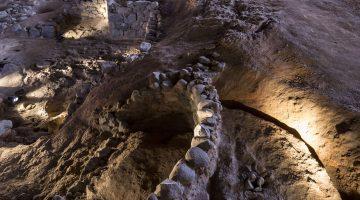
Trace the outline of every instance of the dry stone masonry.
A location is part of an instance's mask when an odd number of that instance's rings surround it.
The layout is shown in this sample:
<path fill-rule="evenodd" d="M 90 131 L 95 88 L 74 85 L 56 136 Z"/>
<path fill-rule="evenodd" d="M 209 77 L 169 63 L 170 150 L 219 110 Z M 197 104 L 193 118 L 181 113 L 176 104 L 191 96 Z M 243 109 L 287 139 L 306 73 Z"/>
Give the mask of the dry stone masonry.
<path fill-rule="evenodd" d="M 70 38 L 78 38 L 92 36 L 107 36 L 111 39 L 116 40 L 138 40 L 142 41 L 147 40 L 155 40 L 158 35 L 157 31 L 160 21 L 160 16 L 158 8 L 158 3 L 155 1 L 130 1 L 108 0 L 97 0 L 93 1 L 82 1 L 73 3 L 75 7 L 79 8 L 81 15 L 81 23 L 65 34 L 65 37 Z"/>
<path fill-rule="evenodd" d="M 213 174 L 217 164 L 219 137 L 222 122 L 220 113 L 222 108 L 217 91 L 212 84 L 212 80 L 217 77 L 218 73 L 224 70 L 225 64 L 216 60 L 218 54 L 214 53 L 211 59 L 201 55 L 198 63 L 190 67 L 174 72 L 162 73 L 164 72 L 153 72 L 149 80 L 149 88 L 156 90 L 169 90 L 174 89 L 188 96 L 193 112 L 195 126 L 191 143 L 191 147 L 184 156 L 174 167 L 168 178 L 158 185 L 155 192 L 149 196 L 148 200 L 163 199 L 210 199 L 206 189 L 209 179 Z"/>
<path fill-rule="evenodd" d="M 76 1 L 70 2 L 74 10 L 78 10 L 80 15 L 81 22 L 70 30 L 64 33 L 64 37 L 77 39 L 83 37 L 96 36 L 101 35 L 103 36 L 107 34 L 108 30 L 108 23 L 107 4 L 107 0 L 90 0 L 92 1 L 84 0 L 78 0 Z"/>
<path fill-rule="evenodd" d="M 119 3 L 113 0 L 108 2 L 109 12 L 109 28 L 110 34 L 113 39 L 122 40 L 122 39 L 129 40 L 136 40 L 155 39 L 157 36 L 157 31 L 158 23 L 160 23 L 160 16 L 158 8 L 158 3 L 149 1 L 127 1 L 127 3 Z"/>
<path fill-rule="evenodd" d="M 212 82 L 225 67 L 225 63 L 218 61 L 218 54 L 214 53 L 211 57 L 211 59 L 204 56 L 200 57 L 197 63 L 180 70 L 172 70 L 153 72 L 149 77 L 149 84 L 148 88 L 140 90 L 135 90 L 125 104 L 118 109 L 117 118 L 129 118 L 129 121 L 139 121 L 140 118 L 149 118 L 144 112 L 154 113 L 172 112 L 177 109 L 182 110 L 190 110 L 194 127 L 193 136 L 191 143 L 191 147 L 181 159 L 177 163 L 174 167 L 168 178 L 158 185 L 155 192 L 149 196 L 149 199 L 208 199 L 209 197 L 207 190 L 209 179 L 214 173 L 216 168 L 218 157 L 218 147 L 222 121 L 220 113 L 222 108 L 217 91 L 213 85 L 212 87 Z M 114 127 L 123 129 L 123 125 L 120 126 L 116 125 Z M 161 103 L 158 100 L 162 98 Z"/>

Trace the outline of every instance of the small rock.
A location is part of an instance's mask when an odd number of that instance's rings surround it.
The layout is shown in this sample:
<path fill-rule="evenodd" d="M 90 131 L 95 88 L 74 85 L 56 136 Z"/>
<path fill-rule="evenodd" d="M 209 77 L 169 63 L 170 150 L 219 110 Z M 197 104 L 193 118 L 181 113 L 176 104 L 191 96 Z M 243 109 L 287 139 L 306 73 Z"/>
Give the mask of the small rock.
<path fill-rule="evenodd" d="M 220 57 L 220 54 L 216 52 L 213 52 L 212 55 L 212 57 L 216 59 Z"/>
<path fill-rule="evenodd" d="M 6 133 L 8 129 L 9 131 L 13 126 L 13 124 L 11 120 L 1 120 L 0 123 L 0 135 L 2 135 Z"/>
<path fill-rule="evenodd" d="M 98 62 L 103 72 L 106 73 L 110 72 L 111 70 L 112 69 L 116 67 L 116 63 L 112 61 L 109 61 L 102 60 L 98 61 Z"/>
<path fill-rule="evenodd" d="M 167 80 L 167 77 L 165 73 L 160 73 L 159 78 L 160 76 L 160 81 L 164 81 Z"/>
<path fill-rule="evenodd" d="M 206 67 L 202 64 L 200 63 L 198 63 L 194 65 L 194 69 L 200 70 L 203 71 L 208 68 Z"/>
<path fill-rule="evenodd" d="M 14 104 L 15 104 L 19 101 L 19 97 L 15 96 L 11 96 L 7 98 L 9 102 L 9 103 Z"/>
<path fill-rule="evenodd" d="M 202 121 L 203 119 L 212 117 L 214 116 L 214 112 L 210 109 L 201 109 L 203 110 L 199 110 L 197 111 L 198 121 Z"/>
<path fill-rule="evenodd" d="M 152 47 L 151 43 L 146 42 L 142 42 L 140 45 L 140 51 L 143 52 L 148 52 L 151 48 Z"/>
<path fill-rule="evenodd" d="M 176 88 L 180 90 L 185 90 L 187 85 L 187 81 L 183 80 L 185 79 L 181 79 L 175 84 L 175 88 Z"/>
<path fill-rule="evenodd" d="M 189 80 L 189 79 L 191 75 L 189 71 L 185 69 L 181 69 L 183 70 L 180 70 L 179 74 L 180 72 L 180 78 L 184 79 Z"/>
<path fill-rule="evenodd" d="M 211 69 L 217 72 L 221 72 L 224 71 L 225 67 L 226 67 L 226 63 L 222 62 L 215 62 L 213 66 L 212 65 Z"/>
<path fill-rule="evenodd" d="M 208 58 L 204 56 L 200 56 L 199 58 L 199 62 L 202 64 L 206 65 L 211 63 L 211 60 Z"/>
<path fill-rule="evenodd" d="M 8 17 L 8 13 L 5 11 L 0 11 L 0 19 L 3 19 Z"/>
<path fill-rule="evenodd" d="M 194 180 L 196 175 L 194 170 L 189 167 L 184 161 L 185 160 L 180 160 L 175 166 L 170 174 L 169 178 L 173 180 L 178 181 L 182 184 L 185 185 L 190 185 L 193 180 Z"/>
<path fill-rule="evenodd" d="M 149 85 L 154 85 L 154 83 L 159 83 L 160 81 L 160 72 L 152 72 L 149 77 Z"/>
<path fill-rule="evenodd" d="M 206 126 L 202 124 L 198 124 L 194 129 L 194 137 L 206 138 L 210 138 L 210 131 Z"/>
<path fill-rule="evenodd" d="M 148 86 L 152 89 L 158 89 L 160 87 L 159 83 L 156 82 L 149 85 L 151 86 Z"/>
<path fill-rule="evenodd" d="M 21 25 L 20 24 L 16 24 L 12 27 L 12 31 L 17 34 L 19 34 L 23 32 L 23 29 Z"/>
<path fill-rule="evenodd" d="M 213 149 L 215 146 L 215 144 L 208 139 L 204 138 L 202 138 L 194 137 L 191 142 L 191 147 L 198 147 L 202 149 L 207 152 L 208 151 L 211 149 Z"/>
<path fill-rule="evenodd" d="M 262 186 L 265 182 L 264 178 L 263 177 L 259 177 L 256 182 L 258 187 L 262 187 Z"/>
<path fill-rule="evenodd" d="M 186 67 L 186 70 L 190 72 L 190 73 L 193 72 L 193 68 L 191 67 Z"/>
<path fill-rule="evenodd" d="M 207 153 L 198 147 L 191 147 L 187 152 L 185 156 L 185 159 L 195 167 L 198 168 L 206 167 L 209 165 L 210 161 L 209 157 L 208 157 Z"/>
<path fill-rule="evenodd" d="M 132 62 L 138 59 L 139 58 L 139 54 L 132 54 L 128 56 L 127 55 L 126 59 L 128 62 Z"/>
<path fill-rule="evenodd" d="M 205 90 L 205 85 L 201 84 L 199 84 L 195 85 L 192 89 L 192 93 L 195 95 L 199 95 L 202 94 Z"/>
<path fill-rule="evenodd" d="M 183 191 L 183 190 L 179 183 L 169 179 L 166 179 L 156 187 L 155 195 L 156 194 L 161 199 L 172 200 L 176 200 L 181 199 L 181 198 Z"/>
<path fill-rule="evenodd" d="M 66 200 L 65 197 L 59 195 L 55 195 L 53 198 L 53 200 Z"/>
<path fill-rule="evenodd" d="M 134 90 L 131 95 L 131 99 L 132 101 L 136 101 L 140 96 L 140 92 L 138 90 Z"/>
<path fill-rule="evenodd" d="M 40 30 L 34 27 L 30 27 L 28 30 L 28 33 L 29 37 L 33 38 L 37 38 L 41 36 Z"/>
<path fill-rule="evenodd" d="M 254 187 L 250 180 L 248 178 L 245 183 L 245 188 L 248 190 L 253 190 L 254 188 Z"/>
<path fill-rule="evenodd" d="M 249 178 L 250 181 L 253 182 L 255 181 L 257 177 L 255 173 L 253 172 L 251 172 Z"/>
<path fill-rule="evenodd" d="M 167 89 L 171 88 L 172 84 L 170 80 L 165 80 L 167 81 L 163 81 L 161 84 L 161 86 L 163 89 Z"/>

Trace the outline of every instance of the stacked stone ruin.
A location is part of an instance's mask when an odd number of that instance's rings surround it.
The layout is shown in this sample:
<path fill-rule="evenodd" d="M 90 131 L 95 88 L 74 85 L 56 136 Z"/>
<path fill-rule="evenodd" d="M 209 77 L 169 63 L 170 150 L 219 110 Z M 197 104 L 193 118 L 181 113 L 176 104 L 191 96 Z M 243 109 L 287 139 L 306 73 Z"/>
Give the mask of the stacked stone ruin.
<path fill-rule="evenodd" d="M 157 186 L 156 191 L 149 196 L 150 200 L 161 199 L 208 199 L 207 186 L 208 188 L 209 179 L 215 171 L 218 157 L 218 147 L 222 121 L 220 113 L 222 108 L 217 91 L 211 83 L 225 67 L 225 63 L 217 61 L 218 54 L 214 53 L 211 59 L 201 55 L 197 64 L 180 70 L 169 70 L 162 72 L 154 72 L 149 76 L 149 87 L 141 90 L 135 90 L 125 104 L 119 110 L 121 118 L 128 117 L 133 113 L 138 113 L 135 109 L 148 110 L 148 108 L 141 107 L 145 102 L 149 105 L 154 106 L 156 100 L 160 98 L 170 98 L 163 101 L 166 103 L 161 103 L 160 107 L 153 110 L 164 109 L 176 109 L 180 107 L 188 105 L 192 111 L 194 126 L 193 137 L 191 143 L 191 147 L 184 156 L 177 163 L 174 167 L 168 178 L 162 182 Z M 176 102 L 187 101 L 177 105 Z"/>
<path fill-rule="evenodd" d="M 81 17 L 81 23 L 65 34 L 65 37 L 76 38 L 92 36 L 97 36 L 108 37 L 114 40 L 130 40 L 134 41 L 155 40 L 158 36 L 157 30 L 160 22 L 160 16 L 158 8 L 158 3 L 155 1 L 134 1 L 97 0 L 93 1 L 87 1 L 73 2 L 74 6 L 75 7 L 79 8 Z"/>
<path fill-rule="evenodd" d="M 108 1 L 109 23 L 109 31 L 112 39 L 121 40 L 152 40 L 156 39 L 157 35 L 157 29 L 159 25 L 160 21 L 160 16 L 158 8 L 158 3 L 149 1 L 127 1 L 126 5 L 113 1 Z"/>
<path fill-rule="evenodd" d="M 53 22 L 41 22 L 34 24 L 24 26 L 18 22 L 26 21 L 30 17 L 36 14 L 34 10 L 34 6 L 23 6 L 19 4 L 12 4 L 6 11 L 0 11 L 0 34 L 10 27 L 10 32 L 15 33 L 20 36 L 24 36 L 32 38 L 54 38 L 62 33 L 65 38 L 72 38 L 77 39 L 85 37 L 97 37 L 108 38 L 113 40 L 152 41 L 156 40 L 159 36 L 158 29 L 160 25 L 161 19 L 158 2 L 156 1 L 146 1 L 100 0 L 76 0 L 74 1 L 68 1 L 66 9 L 64 9 L 65 15 L 76 16 L 80 19 L 78 24 L 68 30 L 58 30 L 59 26 Z"/>
<path fill-rule="evenodd" d="M 71 13 L 72 15 L 75 14 L 79 15 L 80 23 L 76 26 L 71 28 L 71 29 L 64 33 L 64 37 L 77 39 L 79 38 L 93 36 L 105 36 L 108 31 L 108 27 L 107 0 L 93 0 L 89 1 L 85 0 L 77 0 L 69 2 L 70 6 L 71 6 L 67 12 Z"/>

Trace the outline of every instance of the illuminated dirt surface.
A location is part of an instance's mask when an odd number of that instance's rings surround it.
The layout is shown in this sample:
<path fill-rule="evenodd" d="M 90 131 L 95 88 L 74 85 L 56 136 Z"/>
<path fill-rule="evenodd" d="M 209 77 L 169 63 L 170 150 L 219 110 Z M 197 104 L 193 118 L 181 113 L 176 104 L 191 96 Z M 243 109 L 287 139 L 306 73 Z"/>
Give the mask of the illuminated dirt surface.
<path fill-rule="evenodd" d="M 0 199 L 45 199 L 66 200 L 77 199 L 149 199 L 153 200 L 182 199 L 204 200 L 209 199 L 331 199 L 360 200 L 360 2 L 353 0 L 229 0 L 135 1 L 109 0 L 87 1 L 37 0 L 25 1 L 7 0 L 0 2 Z"/>

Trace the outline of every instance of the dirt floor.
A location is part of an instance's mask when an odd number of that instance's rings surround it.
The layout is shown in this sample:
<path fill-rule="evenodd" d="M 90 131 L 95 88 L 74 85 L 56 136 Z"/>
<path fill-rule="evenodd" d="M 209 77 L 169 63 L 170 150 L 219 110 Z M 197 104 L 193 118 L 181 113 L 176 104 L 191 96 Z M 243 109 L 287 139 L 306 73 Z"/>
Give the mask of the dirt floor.
<path fill-rule="evenodd" d="M 77 18 L 67 12 L 69 2 L 35 0 L 27 2 L 8 0 L 0 3 L 0 120 L 11 120 L 13 126 L 0 136 L 0 199 L 147 199 L 148 195 L 156 190 L 156 186 L 168 177 L 178 160 L 184 156 L 191 145 L 193 122 L 189 107 L 183 107 L 179 104 L 169 105 L 154 101 L 142 102 L 133 106 L 129 112 L 138 117 L 125 120 L 120 117 L 121 107 L 127 104 L 135 90 L 147 89 L 149 76 L 153 71 L 181 69 L 195 65 L 201 55 L 211 56 L 217 51 L 220 60 L 226 64 L 225 70 L 212 80 L 224 109 L 221 113 L 222 125 L 216 170 L 205 189 L 207 194 L 201 199 L 334 199 L 355 200 L 360 198 L 360 2 L 353 0 L 194 0 L 178 1 L 160 0 L 161 34 L 146 54 L 140 54 L 138 40 L 117 41 L 101 36 L 73 39 L 61 37 L 66 30 L 77 26 Z M 16 32 L 15 25 L 29 26 L 40 21 L 57 23 L 57 35 L 53 38 L 31 38 Z M 7 18 L 2 18 L 2 11 L 15 8 Z M 179 113 L 162 113 L 169 108 L 178 108 Z M 156 111 L 148 111 L 149 106 L 157 107 Z"/>

